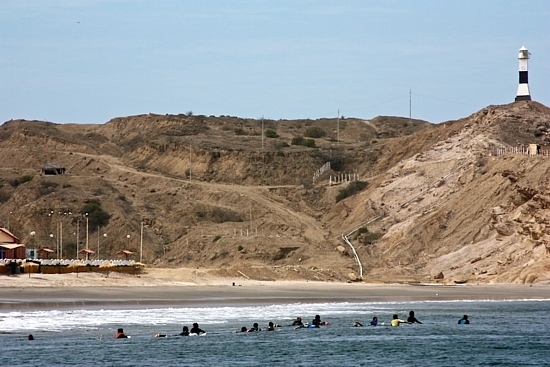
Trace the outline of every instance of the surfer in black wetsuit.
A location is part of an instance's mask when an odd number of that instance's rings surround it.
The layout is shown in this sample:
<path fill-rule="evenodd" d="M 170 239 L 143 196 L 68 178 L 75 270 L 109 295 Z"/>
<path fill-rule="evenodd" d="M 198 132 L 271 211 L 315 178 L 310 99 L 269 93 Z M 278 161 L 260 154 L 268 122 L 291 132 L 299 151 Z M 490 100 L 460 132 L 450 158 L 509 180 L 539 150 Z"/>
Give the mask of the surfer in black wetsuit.
<path fill-rule="evenodd" d="M 207 333 L 204 330 L 200 329 L 198 323 L 193 323 L 193 326 L 189 333 L 191 334 L 195 334 L 200 335 L 202 333 Z"/>
<path fill-rule="evenodd" d="M 274 331 L 275 327 L 273 322 L 269 322 L 268 324 L 268 328 L 265 329 L 265 331 Z"/>
<path fill-rule="evenodd" d="M 248 329 L 248 332 L 252 332 L 259 331 L 259 327 L 258 323 L 254 323 L 252 328 Z"/>
<path fill-rule="evenodd" d="M 462 320 L 461 318 L 458 322 L 458 324 L 470 324 L 469 319 L 468 321 L 468 317 L 467 315 L 463 315 Z"/>
<path fill-rule="evenodd" d="M 416 319 L 414 311 L 410 311 L 409 316 L 407 320 L 408 323 L 412 324 L 416 323 L 421 324 L 423 323 Z"/>
<path fill-rule="evenodd" d="M 313 325 L 313 327 L 318 328 L 322 325 L 325 325 L 325 323 L 321 321 L 320 315 L 316 315 L 314 319 L 312 320 L 311 325 Z"/>
<path fill-rule="evenodd" d="M 304 325 L 301 317 L 297 317 L 296 320 L 293 321 L 292 326 L 296 327 L 294 328 L 296 329 L 305 327 L 304 326 Z"/>
<path fill-rule="evenodd" d="M 183 326 L 182 331 L 179 335 L 180 336 L 189 336 L 189 330 L 187 326 Z"/>

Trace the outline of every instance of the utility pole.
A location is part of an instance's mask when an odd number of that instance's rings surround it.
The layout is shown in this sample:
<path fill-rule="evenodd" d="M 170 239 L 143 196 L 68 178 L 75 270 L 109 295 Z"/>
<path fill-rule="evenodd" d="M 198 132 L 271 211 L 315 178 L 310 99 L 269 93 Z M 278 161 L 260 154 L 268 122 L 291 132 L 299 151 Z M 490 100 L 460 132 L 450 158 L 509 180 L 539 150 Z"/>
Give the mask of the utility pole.
<path fill-rule="evenodd" d="M 193 181 L 192 180 L 192 159 L 191 161 L 192 147 L 190 143 L 189 164 L 189 182 Z"/>
<path fill-rule="evenodd" d="M 340 140 L 339 127 L 340 116 L 339 114 L 339 110 L 338 108 L 337 127 L 337 140 L 338 144 Z"/>
<path fill-rule="evenodd" d="M 264 148 L 264 117 L 262 114 L 261 122 L 262 138 L 261 142 L 262 146 L 262 151 Z"/>
<path fill-rule="evenodd" d="M 141 221 L 141 225 L 140 242 L 140 264 L 143 260 L 143 225 L 143 218 Z"/>

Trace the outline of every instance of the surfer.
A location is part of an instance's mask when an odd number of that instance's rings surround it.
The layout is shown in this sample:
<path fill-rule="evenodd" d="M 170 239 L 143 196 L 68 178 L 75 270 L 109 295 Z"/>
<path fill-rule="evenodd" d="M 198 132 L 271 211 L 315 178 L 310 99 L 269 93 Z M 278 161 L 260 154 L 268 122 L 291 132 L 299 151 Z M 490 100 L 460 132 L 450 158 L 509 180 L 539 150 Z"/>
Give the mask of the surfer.
<path fill-rule="evenodd" d="M 328 325 L 328 322 L 325 322 L 321 321 L 320 315 L 316 315 L 309 326 L 311 328 L 318 328 L 322 325 Z"/>
<path fill-rule="evenodd" d="M 468 321 L 468 317 L 467 315 L 463 315 L 462 320 L 461 318 L 458 322 L 458 324 L 470 324 L 469 319 Z"/>
<path fill-rule="evenodd" d="M 273 331 L 275 330 L 275 326 L 273 322 L 270 321 L 268 324 L 268 327 L 264 330 L 267 331 Z"/>
<path fill-rule="evenodd" d="M 193 323 L 193 326 L 190 331 L 189 334 L 194 334 L 199 335 L 203 333 L 207 333 L 204 330 L 200 329 L 198 323 Z"/>
<path fill-rule="evenodd" d="M 180 336 L 189 336 L 189 330 L 187 326 L 183 326 L 182 331 L 179 335 Z"/>
<path fill-rule="evenodd" d="M 370 321 L 369 326 L 377 326 L 378 324 L 378 319 L 377 317 L 373 317 L 372 321 Z"/>
<path fill-rule="evenodd" d="M 296 327 L 294 328 L 296 329 L 305 327 L 304 326 L 304 325 L 301 317 L 297 317 L 296 320 L 293 321 L 292 326 Z"/>
<path fill-rule="evenodd" d="M 128 338 L 126 334 L 124 333 L 123 328 L 119 328 L 118 327 L 117 332 L 115 335 L 115 339 L 117 339 Z"/>
<path fill-rule="evenodd" d="M 410 311 L 409 314 L 409 316 L 407 320 L 408 323 L 413 324 L 415 323 L 422 324 L 415 316 L 415 315 L 414 311 Z"/>
<path fill-rule="evenodd" d="M 394 314 L 390 324 L 392 327 L 396 327 L 400 326 L 401 323 L 405 323 L 407 321 L 399 319 L 398 315 L 396 314 Z"/>
<path fill-rule="evenodd" d="M 252 328 L 248 329 L 248 332 L 254 332 L 259 331 L 259 327 L 258 323 L 254 323 Z"/>

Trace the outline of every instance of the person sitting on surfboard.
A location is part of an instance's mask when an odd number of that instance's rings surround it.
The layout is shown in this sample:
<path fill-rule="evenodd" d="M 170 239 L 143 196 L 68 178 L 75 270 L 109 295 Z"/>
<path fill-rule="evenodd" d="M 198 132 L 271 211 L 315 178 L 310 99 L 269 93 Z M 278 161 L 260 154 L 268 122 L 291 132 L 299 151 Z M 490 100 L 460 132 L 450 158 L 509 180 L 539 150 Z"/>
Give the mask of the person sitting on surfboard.
<path fill-rule="evenodd" d="M 394 314 L 390 324 L 392 327 L 396 327 L 400 326 L 401 323 L 406 323 L 406 321 L 404 320 L 399 319 L 398 315 L 396 314 Z"/>
<path fill-rule="evenodd" d="M 273 331 L 275 330 L 275 326 L 273 322 L 270 321 L 268 324 L 268 327 L 264 330 L 267 331 Z"/>
<path fill-rule="evenodd" d="M 179 335 L 180 336 L 189 336 L 189 330 L 187 326 L 183 326 L 182 331 Z"/>
<path fill-rule="evenodd" d="M 294 328 L 296 329 L 305 327 L 304 326 L 304 325 L 301 317 L 297 317 L 296 320 L 293 321 L 292 326 L 296 327 Z"/>
<path fill-rule="evenodd" d="M 119 328 L 118 327 L 117 332 L 115 335 L 115 339 L 128 338 L 124 333 L 123 328 Z"/>
<path fill-rule="evenodd" d="M 467 315 L 463 315 L 462 320 L 461 318 L 458 322 L 458 324 L 470 324 L 469 319 L 468 321 L 468 317 Z"/>
<path fill-rule="evenodd" d="M 378 319 L 377 317 L 373 317 L 372 321 L 370 321 L 369 326 L 377 326 L 378 324 Z"/>
<path fill-rule="evenodd" d="M 309 326 L 311 328 L 318 328 L 322 325 L 328 325 L 328 322 L 325 322 L 321 321 L 320 315 L 316 315 Z"/>
<path fill-rule="evenodd" d="M 193 323 L 193 327 L 191 329 L 189 333 L 199 335 L 203 333 L 207 333 L 204 330 L 200 329 L 198 323 Z"/>
<path fill-rule="evenodd" d="M 414 311 L 410 311 L 409 316 L 407 320 L 408 323 L 412 324 L 416 323 L 421 324 L 423 323 L 416 319 Z"/>
<path fill-rule="evenodd" d="M 259 331 L 259 327 L 258 323 L 254 323 L 252 328 L 251 328 L 246 331 L 250 332 L 254 332 Z"/>

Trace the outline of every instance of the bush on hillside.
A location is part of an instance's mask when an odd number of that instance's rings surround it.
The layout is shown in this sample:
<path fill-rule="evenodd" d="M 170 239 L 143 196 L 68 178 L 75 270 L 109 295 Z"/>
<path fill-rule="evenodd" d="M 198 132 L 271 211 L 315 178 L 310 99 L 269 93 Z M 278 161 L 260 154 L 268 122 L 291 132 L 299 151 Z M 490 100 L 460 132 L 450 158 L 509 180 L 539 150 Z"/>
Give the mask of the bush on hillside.
<path fill-rule="evenodd" d="M 309 127 L 305 130 L 305 134 L 303 134 L 307 137 L 314 138 L 321 138 L 325 136 L 326 134 L 324 130 L 318 127 Z"/>
<path fill-rule="evenodd" d="M 88 212 L 88 224 L 91 228 L 95 228 L 98 226 L 103 227 L 108 225 L 111 215 L 107 212 L 101 208 L 101 203 L 96 199 L 91 199 L 86 202 L 81 209 L 81 214 L 85 216 Z"/>
<path fill-rule="evenodd" d="M 278 138 L 279 136 L 274 130 L 268 129 L 265 132 L 265 137 L 270 138 Z"/>
<path fill-rule="evenodd" d="M 336 197 L 336 202 L 338 202 L 348 197 L 352 196 L 361 191 L 367 187 L 368 183 L 363 181 L 352 181 L 346 188 L 339 190 L 339 193 Z"/>

